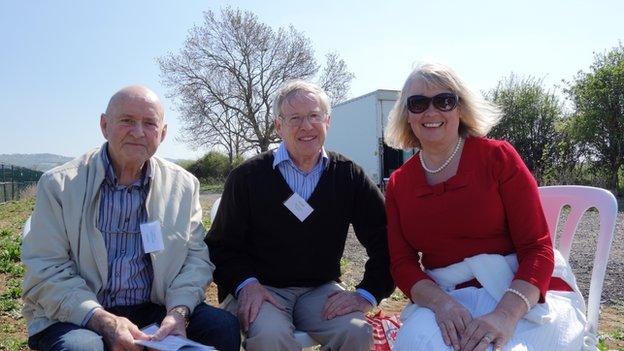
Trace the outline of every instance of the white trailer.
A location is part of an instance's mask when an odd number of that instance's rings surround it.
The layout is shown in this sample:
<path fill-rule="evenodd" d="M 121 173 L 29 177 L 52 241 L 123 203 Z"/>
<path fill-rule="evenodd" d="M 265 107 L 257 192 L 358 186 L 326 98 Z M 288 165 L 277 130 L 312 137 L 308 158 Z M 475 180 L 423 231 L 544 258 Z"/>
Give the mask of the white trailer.
<path fill-rule="evenodd" d="M 404 152 L 390 148 L 384 143 L 384 133 L 387 123 L 389 113 L 399 96 L 399 91 L 391 90 L 378 90 L 336 105 L 332 108 L 331 121 L 325 145 L 328 150 L 339 152 L 351 159 L 361 166 L 370 178 L 381 187 L 385 179 L 389 177 L 392 171 L 396 169 L 414 153 L 412 152 Z"/>

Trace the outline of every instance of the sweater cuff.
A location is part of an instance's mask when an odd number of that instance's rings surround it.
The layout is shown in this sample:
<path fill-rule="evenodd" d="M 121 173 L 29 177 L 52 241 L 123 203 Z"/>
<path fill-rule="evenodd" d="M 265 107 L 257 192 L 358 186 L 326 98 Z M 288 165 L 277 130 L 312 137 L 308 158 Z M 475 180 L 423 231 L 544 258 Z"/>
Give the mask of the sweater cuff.
<path fill-rule="evenodd" d="M 374 307 L 378 306 L 377 305 L 377 303 L 375 297 L 370 293 L 366 290 L 362 288 L 358 288 L 357 290 L 356 288 L 356 293 L 365 299 Z"/>
<path fill-rule="evenodd" d="M 235 298 L 238 299 L 238 295 L 240 291 L 241 290 L 246 286 L 254 282 L 258 282 L 258 279 L 254 277 L 251 277 L 246 279 L 241 283 L 238 286 L 235 290 L 234 295 Z"/>
<path fill-rule="evenodd" d="M 538 289 L 540 293 L 538 303 L 545 303 L 545 297 L 549 287 L 550 277 L 548 277 L 548 281 L 541 281 L 534 277 L 528 276 L 523 275 L 525 274 L 516 274 L 513 279 L 522 280 L 529 283 L 534 286 Z"/>

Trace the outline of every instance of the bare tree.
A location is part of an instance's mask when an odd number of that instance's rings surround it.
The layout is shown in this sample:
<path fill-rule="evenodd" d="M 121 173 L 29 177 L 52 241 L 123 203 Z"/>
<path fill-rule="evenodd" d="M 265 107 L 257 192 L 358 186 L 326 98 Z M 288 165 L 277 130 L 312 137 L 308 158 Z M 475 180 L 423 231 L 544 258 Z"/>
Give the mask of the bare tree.
<path fill-rule="evenodd" d="M 332 52 L 326 55 L 326 64 L 319 79 L 319 84 L 327 93 L 330 98 L 333 105 L 345 100 L 350 87 L 351 80 L 355 77 L 353 74 L 347 70 L 346 64 L 343 60 L 339 58 L 337 54 Z"/>
<path fill-rule="evenodd" d="M 309 39 L 291 26 L 274 30 L 257 19 L 256 15 L 248 11 L 227 8 L 222 10 L 218 19 L 212 11 L 204 12 L 204 23 L 191 29 L 182 49 L 176 54 L 171 53 L 158 59 L 164 84 L 170 89 L 170 97 L 174 97 L 182 116 L 186 141 L 193 145 L 213 146 L 227 144 L 232 149 L 259 148 L 262 152 L 278 140 L 271 117 L 272 98 L 282 83 L 294 78 L 313 79 L 319 70 Z M 347 71 L 346 64 L 334 53 L 327 55 L 328 65 L 323 71 L 320 84 L 326 89 L 335 103 L 345 99 L 353 75 Z M 208 130 L 214 128 L 224 130 Z"/>
<path fill-rule="evenodd" d="M 200 91 L 194 93 L 189 93 L 179 97 L 179 109 L 181 113 L 181 119 L 183 123 L 182 135 L 177 139 L 197 148 L 218 149 L 224 149 L 228 156 L 229 164 L 232 165 L 235 159 L 242 157 L 244 153 L 254 148 L 254 146 L 241 136 L 249 134 L 249 129 L 237 112 L 225 109 L 218 103 L 204 98 Z"/>

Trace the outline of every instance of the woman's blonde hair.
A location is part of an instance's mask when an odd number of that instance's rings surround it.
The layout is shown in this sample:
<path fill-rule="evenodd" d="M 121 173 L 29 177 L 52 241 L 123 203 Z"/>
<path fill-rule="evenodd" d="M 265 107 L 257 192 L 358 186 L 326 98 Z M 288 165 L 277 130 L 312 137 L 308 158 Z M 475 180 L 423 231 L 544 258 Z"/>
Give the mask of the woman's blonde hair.
<path fill-rule="evenodd" d="M 407 78 L 400 93 L 399 98 L 390 112 L 388 124 L 385 135 L 385 143 L 394 148 L 406 150 L 416 147 L 420 149 L 420 142 L 413 132 L 407 120 L 408 116 L 407 103 L 409 91 L 413 82 L 419 80 L 429 88 L 435 88 L 449 90 L 459 97 L 458 105 L 460 120 L 458 132 L 462 135 L 485 136 L 499 121 L 502 114 L 500 108 L 484 99 L 480 94 L 475 94 L 457 75 L 450 67 L 437 63 L 423 63 L 414 69 Z"/>

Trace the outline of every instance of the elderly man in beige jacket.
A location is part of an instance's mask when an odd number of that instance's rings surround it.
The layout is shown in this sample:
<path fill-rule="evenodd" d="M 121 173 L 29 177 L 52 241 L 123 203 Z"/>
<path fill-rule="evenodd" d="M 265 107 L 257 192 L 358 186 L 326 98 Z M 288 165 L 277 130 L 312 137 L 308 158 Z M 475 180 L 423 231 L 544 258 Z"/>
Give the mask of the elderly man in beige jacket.
<path fill-rule="evenodd" d="M 155 93 L 143 86 L 129 86 L 114 94 L 100 120 L 101 130 L 107 141 L 103 146 L 45 173 L 40 180 L 30 230 L 23 238 L 22 259 L 27 269 L 23 287 L 24 315 L 28 323 L 29 347 L 40 350 L 139 350 L 143 347 L 135 344 L 138 339 L 161 339 L 169 335 L 180 335 L 222 350 L 238 350 L 240 343 L 237 318 L 229 313 L 204 303 L 204 289 L 211 281 L 214 268 L 203 240 L 205 234 L 199 200 L 199 184 L 196 178 L 178 166 L 153 155 L 167 132 L 162 104 Z M 152 323 L 160 324 L 155 335 L 146 335 L 140 329 Z"/>

